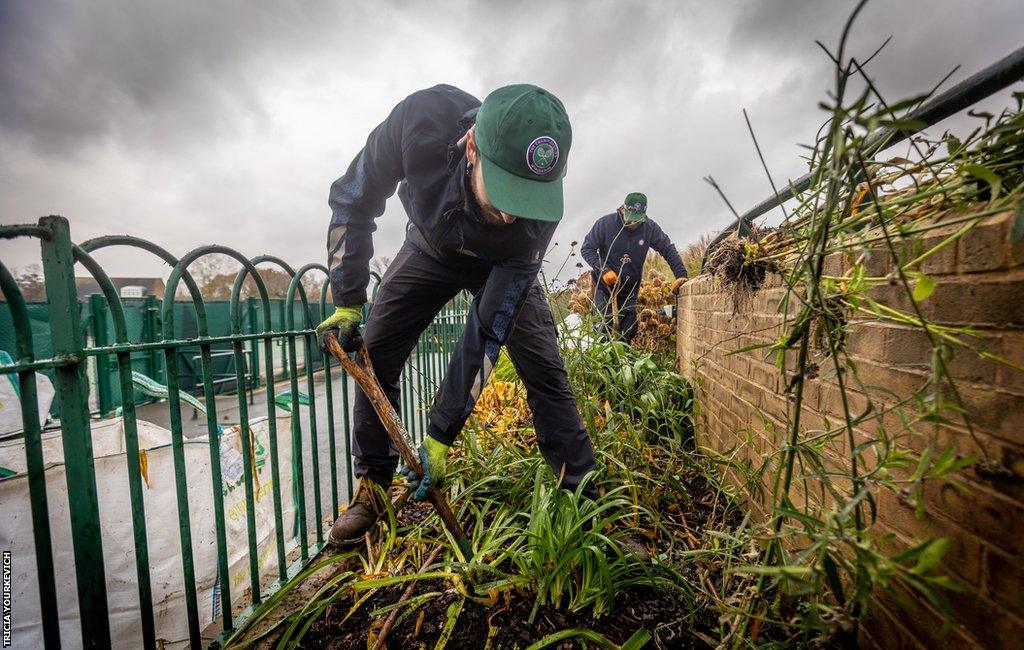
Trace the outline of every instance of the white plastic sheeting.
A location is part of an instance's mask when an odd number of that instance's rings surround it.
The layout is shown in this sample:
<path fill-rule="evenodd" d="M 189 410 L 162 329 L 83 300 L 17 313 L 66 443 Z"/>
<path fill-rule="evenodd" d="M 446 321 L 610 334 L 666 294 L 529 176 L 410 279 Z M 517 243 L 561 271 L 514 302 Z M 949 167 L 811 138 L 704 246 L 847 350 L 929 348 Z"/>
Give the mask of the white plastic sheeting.
<path fill-rule="evenodd" d="M 135 554 L 122 419 L 118 418 L 91 423 L 113 647 L 142 647 Z M 134 459 L 145 467 L 144 493 L 156 638 L 172 648 L 186 645 L 188 637 L 171 438 L 170 431 L 151 423 L 138 421 L 139 445 L 146 459 Z M 42 648 L 42 630 L 33 533 L 23 439 L 0 442 L 0 465 L 20 473 L 0 481 L 0 548 L 13 550 L 13 647 L 18 648 Z M 219 617 L 217 558 L 209 443 L 204 439 L 184 441 L 192 540 L 201 629 Z M 62 644 L 66 647 L 81 647 L 78 601 L 61 437 L 59 431 L 43 435 L 46 481 Z M 245 597 L 250 586 L 243 468 L 238 427 L 231 427 L 221 434 L 221 460 L 231 593 L 236 602 Z M 276 575 L 276 550 L 268 422 L 265 417 L 251 422 L 255 451 L 255 515 L 262 584 L 269 584 Z M 288 415 L 277 420 L 280 485 L 287 554 L 298 542 L 293 536 L 292 457 Z"/>
<path fill-rule="evenodd" d="M 17 374 L 5 374 L 0 376 L 0 437 L 10 434 L 21 432 L 23 428 L 22 410 L 19 398 L 20 392 Z M 52 382 L 47 376 L 36 372 L 36 388 L 40 428 L 45 424 L 55 392 Z M 8 365 L 14 363 L 8 354 L 0 350 L 0 364 Z"/>

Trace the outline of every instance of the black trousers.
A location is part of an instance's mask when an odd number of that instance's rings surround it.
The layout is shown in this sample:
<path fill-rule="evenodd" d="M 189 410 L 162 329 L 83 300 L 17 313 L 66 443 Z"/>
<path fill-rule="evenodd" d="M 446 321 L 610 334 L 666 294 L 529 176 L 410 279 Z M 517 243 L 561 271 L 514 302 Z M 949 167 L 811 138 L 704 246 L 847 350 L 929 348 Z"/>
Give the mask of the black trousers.
<path fill-rule="evenodd" d="M 611 338 L 615 338 L 615 334 L 626 343 L 631 343 L 637 332 L 637 299 L 638 287 L 618 288 L 616 294 L 616 301 L 618 305 L 618 332 L 614 332 L 613 321 L 613 304 L 611 290 L 604 282 L 598 280 L 594 298 L 594 302 L 602 316 L 601 330 Z"/>
<path fill-rule="evenodd" d="M 556 330 L 548 303 L 536 281 L 521 309 L 507 343 L 508 353 L 526 388 L 527 400 L 532 411 L 539 450 L 565 488 L 574 489 L 596 465 L 591 441 L 581 421 L 557 345 Z M 488 277 L 489 267 L 481 265 L 459 268 L 440 262 L 406 241 L 384 276 L 365 325 L 364 340 L 376 375 L 393 406 L 399 410 L 399 380 L 402 368 L 421 334 L 445 304 L 462 290 L 478 293 Z M 357 387 L 354 406 L 352 437 L 356 476 L 368 476 L 382 486 L 390 485 L 398 462 L 398 454 L 365 393 Z"/>

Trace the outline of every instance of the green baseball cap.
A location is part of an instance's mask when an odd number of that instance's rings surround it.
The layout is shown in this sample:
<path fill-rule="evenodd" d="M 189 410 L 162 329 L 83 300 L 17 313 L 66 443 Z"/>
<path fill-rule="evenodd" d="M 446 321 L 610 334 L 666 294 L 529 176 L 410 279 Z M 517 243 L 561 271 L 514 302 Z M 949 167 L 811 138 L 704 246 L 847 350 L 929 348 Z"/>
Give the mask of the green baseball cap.
<path fill-rule="evenodd" d="M 641 222 L 646 219 L 647 203 L 647 198 L 645 194 L 638 192 L 632 192 L 627 195 L 623 204 L 624 210 L 624 221 L 629 222 Z"/>
<path fill-rule="evenodd" d="M 480 153 L 484 184 L 489 199 L 498 210 L 517 217 L 553 222 L 563 217 L 563 179 L 572 138 L 571 128 L 565 108 L 559 99 L 546 90 L 530 84 L 515 84 L 496 89 L 486 97 L 478 112 L 474 129 L 476 143 Z"/>

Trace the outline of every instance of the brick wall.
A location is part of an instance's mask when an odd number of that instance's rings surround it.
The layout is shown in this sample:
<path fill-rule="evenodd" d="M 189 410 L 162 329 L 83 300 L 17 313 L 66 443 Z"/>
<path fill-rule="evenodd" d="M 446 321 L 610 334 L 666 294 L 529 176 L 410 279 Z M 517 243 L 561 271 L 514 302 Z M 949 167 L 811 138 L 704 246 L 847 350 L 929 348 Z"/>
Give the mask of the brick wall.
<path fill-rule="evenodd" d="M 883 490 L 873 533 L 893 533 L 900 544 L 926 537 L 947 537 L 951 544 L 941 568 L 963 586 L 964 592 L 948 594 L 954 613 L 954 628 L 943 638 L 941 618 L 926 602 L 880 595 L 861 638 L 868 644 L 883 647 L 1013 647 L 1024 643 L 1024 372 L 959 348 L 950 364 L 979 441 L 992 459 L 1010 471 L 999 476 L 969 468 L 964 474 L 966 494 L 939 482 L 925 483 L 926 516 L 919 520 L 908 501 Z M 732 350 L 777 340 L 782 319 L 777 307 L 783 294 L 781 279 L 773 275 L 753 297 L 734 312 L 733 299 L 706 275 L 685 284 L 680 296 L 677 341 L 681 373 L 697 377 L 701 408 L 697 443 L 759 464 L 767 453 L 777 450 L 784 435 L 788 401 L 784 396 L 785 381 L 763 350 L 727 355 Z M 978 348 L 1024 365 L 1024 242 L 1012 243 L 1013 214 L 1007 213 L 989 219 L 924 261 L 920 269 L 937 280 L 936 292 L 920 304 L 925 317 L 936 323 L 977 326 L 979 337 L 972 341 Z M 856 319 L 850 323 L 847 349 L 865 384 L 883 385 L 901 397 L 913 393 L 929 376 L 931 349 L 920 330 Z M 840 392 L 825 372 L 805 386 L 804 429 L 822 428 L 823 417 L 841 424 Z M 962 426 L 928 425 L 917 429 L 923 436 L 907 436 L 907 444 L 920 448 L 933 441 L 941 448 L 953 445 L 963 455 L 981 456 L 978 445 Z M 882 304 L 905 310 L 911 308 L 903 288 L 885 284 L 869 290 Z M 827 447 L 825 455 L 837 464 L 849 463 L 844 437 Z M 890 271 L 884 255 L 877 255 L 868 263 L 870 275 L 883 276 Z M 927 235 L 922 251 L 939 242 L 958 226 L 949 226 Z M 828 259 L 829 274 L 841 274 L 848 264 L 842 256 Z M 864 395 L 852 393 L 854 407 L 865 402 Z M 751 509 L 763 512 L 763 505 L 751 496 Z M 875 435 L 871 430 L 858 432 L 859 440 Z M 879 392 L 871 394 L 876 403 L 886 405 Z"/>

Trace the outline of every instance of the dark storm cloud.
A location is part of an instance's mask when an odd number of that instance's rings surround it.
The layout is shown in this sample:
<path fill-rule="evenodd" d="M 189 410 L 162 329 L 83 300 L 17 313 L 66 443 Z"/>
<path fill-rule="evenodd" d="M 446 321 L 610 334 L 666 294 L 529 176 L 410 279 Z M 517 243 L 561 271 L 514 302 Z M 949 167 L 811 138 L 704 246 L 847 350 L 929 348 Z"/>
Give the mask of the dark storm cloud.
<path fill-rule="evenodd" d="M 276 253 L 295 263 L 324 259 L 328 185 L 345 170 L 371 130 L 404 95 L 439 82 L 453 83 L 480 97 L 506 83 L 530 82 L 547 87 L 564 100 L 573 122 L 574 140 L 565 187 L 567 212 L 556 236 L 563 251 L 570 240 L 581 240 L 595 217 L 613 210 L 629 190 L 648 192 L 652 214 L 679 245 L 727 225 L 732 216 L 702 177 L 712 173 L 739 210 L 750 206 L 770 193 L 740 111 L 747 108 L 777 184 L 806 172 L 798 143 L 810 143 L 825 114 L 817 107 L 834 84 L 831 65 L 814 40 L 833 48 L 853 3 L 848 0 L 678 2 L 674 1 L 504 2 L 436 1 L 320 2 L 53 2 L 0 0 L 0 217 L 6 224 L 53 212 L 69 215 L 76 239 L 122 231 L 151 238 L 179 254 L 200 243 L 229 243 L 248 254 Z M 958 63 L 964 65 L 951 84 L 1019 47 L 1024 4 L 1017 0 L 872 0 L 854 26 L 849 52 L 863 58 L 891 34 L 894 40 L 871 66 L 871 75 L 890 99 L 926 91 Z M 377 224 L 376 255 L 393 255 L 401 241 L 406 217 L 395 199 Z M 38 249 L 0 247 L 16 267 L 38 260 Z M 112 259 L 112 272 L 135 272 L 134 262 Z M 1005 93 L 991 100 L 997 108 L 1008 104 Z"/>
<path fill-rule="evenodd" d="M 702 155 L 691 128 L 702 128 L 692 117 L 702 109 L 696 106 L 696 90 L 700 87 L 706 53 L 704 39 L 694 36 L 691 26 L 703 19 L 716 19 L 684 3 L 595 2 L 581 3 L 525 2 L 512 13 L 492 3 L 475 24 L 501 24 L 501 31 L 473 30 L 468 36 L 474 70 L 478 70 L 483 93 L 504 84 L 527 80 L 550 89 L 564 101 L 573 123 L 574 141 L 566 184 L 566 215 L 556 237 L 564 244 L 582 238 L 593 219 L 614 209 L 628 190 L 641 189 L 647 191 L 667 227 L 675 224 L 678 236 L 694 228 L 696 212 L 682 212 L 681 203 L 667 188 L 678 189 L 680 172 L 686 173 L 699 183 L 700 174 L 681 170 L 680 159 Z"/>
<path fill-rule="evenodd" d="M 689 12 L 682 3 L 596 2 L 590 3 L 557 3 L 532 1 L 518 4 L 515 12 L 508 13 L 498 4 L 489 5 L 491 17 L 486 18 L 502 25 L 501 40 L 496 40 L 493 31 L 471 31 L 470 38 L 476 38 L 474 67 L 480 71 L 481 81 L 487 88 L 495 87 L 518 75 L 535 83 L 557 88 L 558 92 L 581 103 L 591 95 L 611 95 L 627 92 L 638 105 L 649 102 L 663 89 L 656 83 L 679 68 L 680 42 L 675 42 L 683 19 Z"/>
<path fill-rule="evenodd" d="M 926 91 L 959 64 L 963 65 L 961 78 L 1008 54 L 1022 43 L 1020 35 L 1024 17 L 1024 4 L 1005 0 L 977 0 L 973 2 L 939 0 L 932 2 L 868 2 L 852 24 L 846 54 L 864 60 L 891 35 L 891 41 L 869 68 L 883 90 L 900 97 Z M 807 73 L 831 85 L 832 79 L 827 55 L 812 44 L 816 39 L 835 53 L 844 26 L 857 0 L 777 0 L 773 2 L 746 3 L 738 8 L 734 25 L 729 36 L 730 49 L 742 64 L 767 59 L 790 61 L 803 67 Z"/>
<path fill-rule="evenodd" d="M 236 2 L 108 2 L 3 2 L 0 20 L 0 128 L 31 139 L 33 146 L 51 155 L 74 153 L 81 146 L 106 139 L 148 141 L 155 147 L 175 145 L 185 133 L 197 139 L 229 136 L 240 129 L 264 126 L 266 117 L 258 89 L 262 74 L 281 55 L 293 57 L 323 37 L 331 24 L 337 23 L 339 9 L 333 3 L 292 5 L 260 3 L 258 7 Z M 336 36 L 345 30 L 338 24 Z"/>

